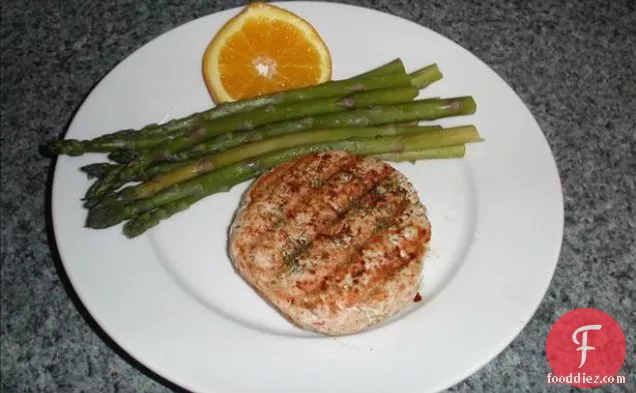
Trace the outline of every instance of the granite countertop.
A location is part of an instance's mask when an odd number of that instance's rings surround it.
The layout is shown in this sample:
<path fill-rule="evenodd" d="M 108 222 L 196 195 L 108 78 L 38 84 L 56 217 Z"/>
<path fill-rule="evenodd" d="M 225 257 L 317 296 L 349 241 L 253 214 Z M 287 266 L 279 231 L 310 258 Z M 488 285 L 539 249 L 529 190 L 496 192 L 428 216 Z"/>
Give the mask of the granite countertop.
<path fill-rule="evenodd" d="M 562 252 L 556 273 L 545 299 L 531 321 L 515 341 L 489 364 L 453 388 L 452 392 L 487 391 L 517 392 L 576 391 L 566 386 L 546 386 L 546 374 L 550 369 L 545 357 L 545 340 L 550 326 L 563 312 L 580 307 L 595 307 L 612 315 L 623 328 L 631 354 L 636 342 L 636 211 L 636 4 L 633 0 L 564 2 L 560 1 L 437 0 L 423 1 L 360 0 L 346 1 L 402 16 L 443 34 L 476 54 L 504 78 L 524 100 L 544 131 L 555 156 L 563 184 L 565 207 L 565 228 Z M 34 1 L 2 1 L 1 148 L 2 155 L 1 304 L 1 351 L 2 393 L 45 392 L 169 392 L 177 389 L 148 372 L 111 344 L 81 312 L 81 306 L 72 295 L 47 237 L 46 190 L 52 161 L 39 155 L 37 145 L 62 133 L 84 98 L 105 73 L 137 48 L 158 35 L 195 18 L 245 3 L 241 1 L 198 0 Z M 628 386 L 605 386 L 597 391 L 621 392 L 636 391 L 635 358 L 628 358 L 620 373 L 628 376 Z"/>

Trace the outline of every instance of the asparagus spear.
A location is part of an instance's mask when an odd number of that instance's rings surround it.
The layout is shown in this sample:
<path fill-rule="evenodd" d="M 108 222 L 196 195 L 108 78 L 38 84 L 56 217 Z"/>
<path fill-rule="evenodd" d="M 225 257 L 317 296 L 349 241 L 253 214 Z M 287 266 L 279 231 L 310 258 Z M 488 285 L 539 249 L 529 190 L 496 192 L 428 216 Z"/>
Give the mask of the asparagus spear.
<path fill-rule="evenodd" d="M 225 133 L 240 130 L 248 130 L 263 124 L 289 119 L 295 119 L 305 116 L 311 116 L 317 114 L 335 112 L 350 109 L 367 107 L 377 104 L 403 102 L 412 100 L 418 93 L 418 89 L 410 85 L 410 79 L 406 76 L 398 74 L 393 74 L 386 76 L 381 76 L 377 78 L 392 78 L 394 83 L 398 83 L 403 76 L 410 86 L 375 90 L 367 92 L 356 93 L 345 97 L 334 97 L 311 101 L 276 105 L 218 119 L 208 123 L 187 135 L 177 137 L 169 142 L 151 150 L 143 152 L 132 162 L 119 170 L 113 170 L 92 185 L 86 194 L 87 206 L 93 204 L 100 198 L 109 192 L 116 189 L 131 179 L 135 178 L 151 163 L 197 144 L 212 137 Z"/>
<path fill-rule="evenodd" d="M 423 88 L 438 80 L 442 79 L 443 75 L 436 64 L 433 64 L 418 70 L 408 75 L 410 76 L 412 85 L 419 88 Z"/>
<path fill-rule="evenodd" d="M 148 167 L 139 177 L 132 180 L 132 181 L 141 182 L 149 181 L 158 175 L 172 171 L 181 167 L 195 162 L 195 160 L 184 160 L 177 162 L 164 162 Z M 80 170 L 86 173 L 89 179 L 96 178 L 103 178 L 107 173 L 120 167 L 120 165 L 107 163 L 94 163 L 81 167 Z"/>
<path fill-rule="evenodd" d="M 299 156 L 317 151 L 336 150 L 343 150 L 358 154 L 374 154 L 415 150 L 456 145 L 481 140 L 475 126 L 464 126 L 440 130 L 431 130 L 415 134 L 349 140 L 307 145 L 282 150 L 238 162 L 174 185 L 149 198 L 126 202 L 113 198 L 106 199 L 90 209 L 86 223 L 86 227 L 98 229 L 113 226 L 140 214 L 187 197 L 203 197 L 229 189 L 233 186 L 284 162 Z"/>
<path fill-rule="evenodd" d="M 156 143 L 157 138 L 163 138 L 167 134 L 177 132 L 177 137 L 182 136 L 184 132 L 194 132 L 201 128 L 207 128 L 208 124 L 216 124 L 225 120 L 239 118 L 255 112 L 262 112 L 285 105 L 305 107 L 313 107 L 307 101 L 315 102 L 358 92 L 364 92 L 383 89 L 412 86 L 409 76 L 405 73 L 393 73 L 358 79 L 328 82 L 308 88 L 291 90 L 255 98 L 222 104 L 208 111 L 196 113 L 184 118 L 171 121 L 161 125 L 162 133 L 150 132 L 135 134 L 128 129 L 123 135 L 128 136 L 123 138 L 109 134 L 90 140 L 76 140 L 70 139 L 50 141 L 45 147 L 51 154 L 62 154 L 75 156 L 90 152 L 108 152 L 118 149 L 148 148 L 145 143 Z M 245 126 L 250 124 L 245 120 Z M 236 110 L 227 108 L 241 108 Z"/>
<path fill-rule="evenodd" d="M 206 197 L 203 193 L 182 198 L 169 203 L 159 208 L 146 212 L 134 217 L 125 223 L 123 227 L 124 235 L 128 238 L 134 238 L 140 235 L 159 224 L 162 221 L 178 213 L 186 210 L 192 205 Z M 215 193 L 227 191 L 233 186 L 241 182 L 236 178 L 234 184 L 227 186 L 227 190 L 221 187 L 216 191 L 211 192 Z M 254 176 L 259 175 L 256 172 Z M 249 178 L 244 179 L 248 180 Z"/>
<path fill-rule="evenodd" d="M 150 181 L 126 188 L 119 192 L 119 200 L 126 201 L 151 197 L 160 191 L 174 185 L 227 165 L 278 150 L 310 144 L 314 144 L 356 138 L 372 138 L 380 136 L 409 134 L 431 130 L 440 129 L 439 125 L 428 127 L 395 127 L 373 128 L 346 128 L 313 130 L 271 138 L 241 146 L 216 154 L 207 155 L 167 173 L 163 173 Z"/>
<path fill-rule="evenodd" d="M 176 153 L 168 156 L 162 157 L 161 162 L 180 162 L 191 159 L 200 157 L 206 153 L 217 152 L 214 150 L 207 152 L 200 151 L 197 149 L 195 149 L 198 145 L 194 148 L 181 152 Z M 108 154 L 108 159 L 118 164 L 128 164 L 138 157 L 142 152 L 138 151 L 116 151 Z"/>
<path fill-rule="evenodd" d="M 209 151 L 199 149 L 200 145 L 210 143 L 206 141 L 188 150 L 163 157 L 161 162 L 177 162 L 199 157 L 205 154 L 221 151 L 211 146 Z M 108 159 L 119 164 L 128 164 L 135 160 L 142 152 L 141 151 L 127 150 L 118 150 L 108 154 Z"/>
<path fill-rule="evenodd" d="M 104 176 L 109 172 L 119 167 L 120 166 L 116 164 L 104 163 L 93 163 L 95 164 L 90 164 L 80 167 L 80 170 L 85 173 L 86 173 L 89 179 L 96 178 L 100 178 Z"/>
<path fill-rule="evenodd" d="M 447 117 L 473 114 L 476 109 L 476 103 L 471 96 L 442 99 L 424 99 L 406 103 L 382 106 L 370 109 L 362 109 L 351 111 L 303 118 L 297 120 L 285 121 L 263 126 L 256 131 L 264 135 L 278 135 L 296 132 L 308 129 L 373 126 L 391 123 L 405 122 L 417 120 L 434 120 Z M 230 138 L 235 136 L 231 134 Z"/>
<path fill-rule="evenodd" d="M 412 150 L 401 152 L 392 153 L 374 154 L 374 157 L 385 161 L 400 162 L 407 161 L 414 162 L 418 160 L 431 159 L 463 158 L 465 154 L 465 144 L 460 145 L 446 146 L 447 147 L 430 148 L 418 150 Z"/>
<path fill-rule="evenodd" d="M 373 77 L 395 73 L 406 73 L 404 65 L 401 59 L 397 58 L 387 63 L 373 69 L 369 71 L 359 74 L 347 79 L 350 81 L 355 80 L 359 80 L 371 77 Z"/>

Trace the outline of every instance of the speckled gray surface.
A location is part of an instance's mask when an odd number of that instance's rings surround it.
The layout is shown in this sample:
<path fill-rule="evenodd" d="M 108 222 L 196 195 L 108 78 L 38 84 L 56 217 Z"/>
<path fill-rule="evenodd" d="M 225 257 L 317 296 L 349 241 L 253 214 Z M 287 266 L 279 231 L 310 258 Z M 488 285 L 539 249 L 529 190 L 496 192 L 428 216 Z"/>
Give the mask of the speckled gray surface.
<path fill-rule="evenodd" d="M 511 84 L 537 118 L 551 145 L 562 177 L 565 201 L 565 228 L 562 255 L 550 289 L 532 321 L 505 351 L 474 375 L 449 390 L 453 392 L 494 391 L 508 392 L 577 391 L 566 386 L 546 386 L 545 375 L 549 370 L 544 351 L 547 331 L 560 314 L 577 307 L 597 307 L 615 317 L 624 329 L 629 353 L 633 354 L 636 341 L 636 211 L 636 12 L 633 0 L 568 2 L 558 1 L 470 1 L 443 0 L 418 1 L 363 0 L 350 1 L 416 21 L 448 37 L 476 54 Z M 237 5 L 242 1 L 119 0 L 115 1 L 31 1 L 3 0 L 1 32 L 2 57 L 1 114 L 2 189 L 1 352 L 2 392 L 168 392 L 174 389 L 132 366 L 130 359 L 107 344 L 105 337 L 98 335 L 67 291 L 46 236 L 46 188 L 51 161 L 38 155 L 37 144 L 63 133 L 74 112 L 95 83 L 118 62 L 152 38 L 194 18 Z M 628 358 L 620 373 L 627 375 L 629 386 L 606 386 L 596 391 L 636 392 L 635 357 Z"/>

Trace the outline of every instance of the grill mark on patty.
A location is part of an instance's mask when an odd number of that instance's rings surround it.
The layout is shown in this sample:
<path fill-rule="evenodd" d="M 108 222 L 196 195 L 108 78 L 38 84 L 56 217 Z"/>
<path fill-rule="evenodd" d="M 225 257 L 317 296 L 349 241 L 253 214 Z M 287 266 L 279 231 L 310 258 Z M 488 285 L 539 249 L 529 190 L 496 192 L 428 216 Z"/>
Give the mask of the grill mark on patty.
<path fill-rule="evenodd" d="M 361 161 L 360 157 L 342 155 L 337 161 L 329 160 L 327 156 L 321 155 L 313 160 L 305 169 L 300 168 L 292 170 L 288 176 L 280 181 L 277 188 L 273 190 L 267 198 L 273 200 L 282 201 L 282 206 L 287 210 L 293 209 L 296 204 L 301 203 L 317 188 L 346 168 L 358 165 Z M 286 199 L 291 196 L 291 200 Z"/>
<path fill-rule="evenodd" d="M 295 221 L 292 225 L 282 230 L 294 229 L 294 224 L 298 223 L 300 227 L 309 229 L 299 236 L 301 236 L 300 242 L 291 233 L 290 240 L 284 247 L 289 256 L 285 264 L 293 270 L 297 270 L 296 257 L 306 251 L 317 235 L 327 227 L 339 219 L 358 203 L 359 199 L 365 195 L 390 172 L 385 170 L 377 173 L 373 168 L 363 176 L 358 175 L 355 170 L 346 170 L 337 174 L 339 182 L 334 187 L 326 186 L 319 189 L 315 195 L 314 202 L 309 201 L 310 206 L 315 204 L 318 215 L 311 215 L 303 217 L 301 222 Z M 289 214 L 293 220 L 298 218 L 298 214 L 293 211 Z M 306 215 L 308 210 L 306 206 L 300 209 L 301 214 Z"/>
<path fill-rule="evenodd" d="M 269 187 L 259 188 L 250 193 L 250 198 L 257 202 L 250 204 L 253 213 L 262 215 L 256 219 L 267 217 L 267 211 L 272 209 L 261 210 L 264 205 L 273 207 L 278 210 L 283 217 L 284 215 L 282 211 L 312 191 L 311 185 L 307 178 L 306 172 L 312 173 L 317 178 L 329 178 L 353 161 L 353 158 L 344 156 L 336 162 L 329 161 L 324 157 L 317 157 L 313 154 L 302 158 L 298 165 L 294 165 L 289 170 L 282 173 L 271 182 L 268 182 Z"/>
<path fill-rule="evenodd" d="M 263 234 L 272 229 L 284 225 L 287 220 L 287 211 L 303 201 L 314 189 L 305 172 L 314 173 L 313 179 L 329 179 L 341 170 L 359 160 L 359 158 L 341 154 L 336 156 L 337 160 L 330 159 L 326 154 L 312 154 L 299 159 L 298 166 L 291 162 L 289 170 L 274 173 L 275 182 L 267 181 L 268 186 L 268 192 L 265 198 L 265 190 L 254 187 L 250 195 L 251 200 L 242 213 L 243 217 L 239 223 L 242 230 L 250 233 L 249 237 L 242 242 L 241 247 L 247 247 L 257 242 Z"/>
<path fill-rule="evenodd" d="M 317 235 L 310 247 L 298 257 L 298 263 L 301 267 L 300 271 L 288 276 L 281 274 L 280 285 L 287 288 L 292 288 L 290 296 L 303 297 L 305 292 L 315 290 L 341 265 L 347 263 L 355 252 L 366 244 L 377 229 L 380 224 L 384 227 L 392 224 L 402 213 L 409 203 L 407 192 L 399 184 L 395 176 L 390 176 L 371 190 L 359 200 L 359 204 L 353 207 L 337 221 Z"/>
<path fill-rule="evenodd" d="M 404 296 L 406 291 L 410 291 L 413 293 L 406 296 L 408 299 L 412 299 L 419 288 L 406 286 L 405 282 L 419 281 L 419 267 L 417 262 L 405 264 L 394 274 L 384 282 L 378 284 L 368 290 L 366 297 L 369 301 L 368 304 L 372 306 L 375 302 L 382 301 L 390 297 L 397 297 Z M 347 305 L 352 306 L 355 304 L 348 301 Z M 420 267 L 423 263 L 419 263 Z"/>
<path fill-rule="evenodd" d="M 334 313 L 340 306 L 349 307 L 359 300 L 364 298 L 373 289 L 392 279 L 402 268 L 420 260 L 424 251 L 422 245 L 431 236 L 427 229 L 420 226 L 413 228 L 414 216 L 413 208 L 409 208 L 389 227 L 375 233 L 363 247 L 357 250 L 352 256 L 350 263 L 338 266 L 319 287 L 304 294 L 303 306 L 311 308 L 324 304 Z M 358 282 L 349 289 L 345 288 L 344 282 L 350 279 Z M 406 230 L 417 232 L 408 236 L 402 232 Z M 344 304 L 337 304 L 334 299 L 344 299 Z"/>
<path fill-rule="evenodd" d="M 374 271 L 375 275 L 371 277 L 370 281 L 371 285 L 367 286 L 365 291 L 359 293 L 360 298 L 371 298 L 375 300 L 380 300 L 377 295 L 386 295 L 382 289 L 385 288 L 387 282 L 396 281 L 397 277 L 410 267 L 411 264 L 422 259 L 425 249 L 417 250 L 418 246 L 410 242 L 406 256 L 403 249 L 398 249 L 387 259 L 393 263 L 382 264 L 380 269 Z M 422 243 L 430 241 L 430 231 L 426 228 L 420 228 L 417 238 L 420 238 Z M 355 303 L 356 299 L 350 299 L 347 305 L 351 306 Z"/>
<path fill-rule="evenodd" d="M 288 161 L 276 167 L 270 171 L 266 173 L 268 176 L 261 176 L 257 178 L 251 187 L 251 190 L 249 190 L 250 197 L 257 199 L 261 197 L 267 192 L 274 186 L 278 183 L 279 179 L 281 178 L 291 171 L 293 168 L 294 162 Z"/>
<path fill-rule="evenodd" d="M 366 284 L 360 286 L 357 292 L 354 290 L 354 296 L 348 296 L 346 306 L 351 306 L 360 299 L 369 298 L 379 288 L 383 287 L 388 281 L 392 281 L 406 268 L 412 263 L 418 263 L 421 259 L 425 250 L 421 245 L 427 243 L 430 239 L 430 232 L 428 228 L 419 226 L 413 227 L 413 215 L 406 212 L 403 217 L 407 217 L 404 221 L 389 228 L 383 238 L 385 245 L 392 245 L 394 248 L 380 248 L 388 251 L 384 251 L 376 261 L 376 266 L 368 266 L 367 259 L 363 256 L 366 268 L 360 277 L 360 282 Z M 416 232 L 408 237 L 404 232 L 407 229 Z M 392 237 L 399 239 L 399 243 L 393 245 Z M 383 299 L 371 299 L 376 301 L 380 301 Z M 335 283 L 338 287 L 342 286 Z"/>
<path fill-rule="evenodd" d="M 281 185 L 280 181 L 283 177 L 287 177 L 292 174 L 291 178 L 294 178 L 293 172 L 303 171 L 311 165 L 317 162 L 315 155 L 309 154 L 296 161 L 289 161 L 281 165 L 276 167 L 265 176 L 259 177 L 250 192 L 250 197 L 254 199 L 258 199 L 268 193 L 274 192 L 276 188 Z"/>
<path fill-rule="evenodd" d="M 288 221 L 286 225 L 263 234 L 260 240 L 245 250 L 254 264 L 269 267 L 285 268 L 285 259 L 292 255 L 298 247 L 298 242 L 302 245 L 310 243 L 315 235 L 349 209 L 351 203 L 366 193 L 379 182 L 392 173 L 392 169 L 386 166 L 370 165 L 360 157 L 354 164 L 328 179 L 324 186 L 317 189 L 292 209 L 288 213 Z M 351 174 L 343 177 L 343 173 Z"/>

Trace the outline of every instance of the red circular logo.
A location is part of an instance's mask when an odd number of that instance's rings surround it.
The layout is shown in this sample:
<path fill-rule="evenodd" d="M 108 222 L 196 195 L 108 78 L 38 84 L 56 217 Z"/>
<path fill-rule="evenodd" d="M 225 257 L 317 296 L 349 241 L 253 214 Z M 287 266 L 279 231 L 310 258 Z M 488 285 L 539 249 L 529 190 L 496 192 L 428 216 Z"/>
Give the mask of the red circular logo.
<path fill-rule="evenodd" d="M 546 343 L 546 355 L 553 372 L 553 376 L 548 375 L 548 383 L 552 377 L 553 382 L 564 383 L 581 388 L 589 388 L 599 386 L 607 383 L 619 372 L 624 362 L 626 354 L 626 341 L 622 330 L 618 323 L 610 316 L 604 312 L 591 308 L 580 308 L 568 312 L 559 318 L 549 332 Z"/>

